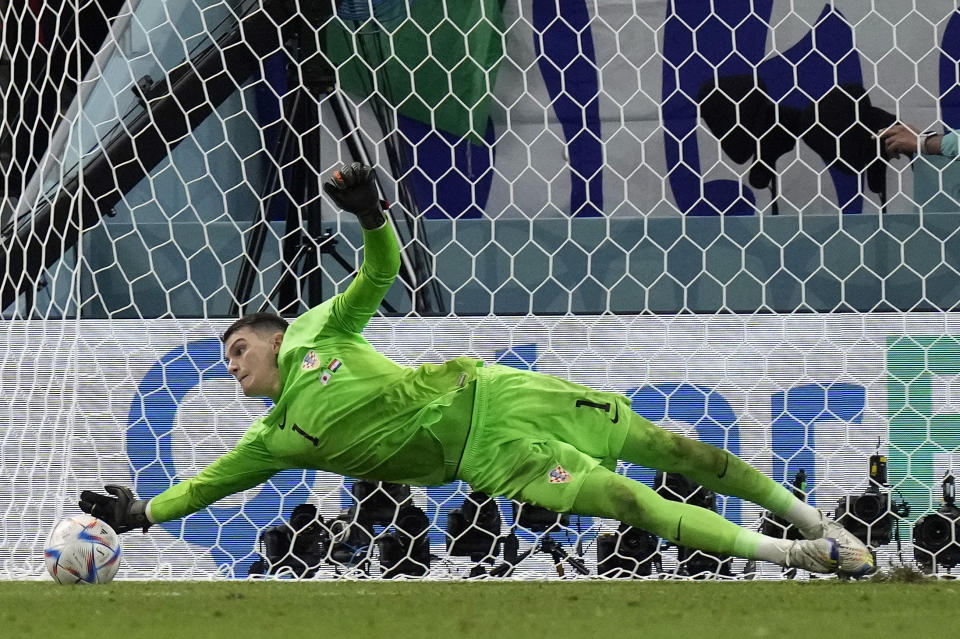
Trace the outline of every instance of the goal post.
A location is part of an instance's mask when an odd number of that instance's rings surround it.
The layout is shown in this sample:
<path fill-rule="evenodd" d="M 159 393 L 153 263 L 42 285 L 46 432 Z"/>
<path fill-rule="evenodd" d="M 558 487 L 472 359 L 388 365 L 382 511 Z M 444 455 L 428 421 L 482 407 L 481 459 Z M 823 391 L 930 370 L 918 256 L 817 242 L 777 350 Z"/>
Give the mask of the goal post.
<path fill-rule="evenodd" d="M 627 396 L 636 412 L 666 428 L 725 447 L 867 537 L 885 568 L 902 559 L 935 573 L 960 565 L 960 544 L 937 541 L 934 517 L 954 521 L 946 486 L 958 470 L 960 245 L 960 164 L 953 157 L 960 118 L 960 13 L 950 1 L 911 6 L 854 2 L 692 1 L 200 0 L 2 3 L 0 163 L 0 312 L 0 472 L 11 479 L 0 491 L 0 578 L 39 577 L 45 531 L 74 506 L 79 491 L 118 482 L 147 497 L 191 475 L 231 448 L 268 403 L 243 398 L 225 370 L 217 337 L 236 316 L 264 308 L 293 316 L 345 289 L 362 259 L 362 229 L 323 196 L 319 181 L 344 162 L 373 164 L 402 250 L 401 275 L 364 335 L 387 356 L 410 366 L 462 355 L 551 374 Z M 702 557 L 604 519 L 556 516 L 476 494 L 463 482 L 432 488 L 379 487 L 320 471 L 287 471 L 264 485 L 143 535 L 126 535 L 123 576 L 191 578 L 277 574 L 325 578 L 354 575 L 454 578 L 481 574 L 541 578 L 571 575 L 783 577 L 777 567 Z M 682 493 L 647 469 L 621 464 L 617 470 L 673 498 L 698 499 L 738 524 L 761 529 L 765 513 L 737 499 Z M 912 126 L 914 146 L 931 133 L 944 154 L 888 152 L 880 132 L 897 123 Z"/>

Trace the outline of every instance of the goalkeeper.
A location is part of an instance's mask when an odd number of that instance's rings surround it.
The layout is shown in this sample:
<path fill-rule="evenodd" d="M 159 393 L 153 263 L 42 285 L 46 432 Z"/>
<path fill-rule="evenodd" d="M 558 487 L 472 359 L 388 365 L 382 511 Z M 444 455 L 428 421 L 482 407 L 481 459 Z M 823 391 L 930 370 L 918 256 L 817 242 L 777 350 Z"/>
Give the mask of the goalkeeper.
<path fill-rule="evenodd" d="M 197 474 L 146 500 L 138 500 L 128 488 L 107 485 L 107 495 L 84 490 L 79 508 L 108 522 L 120 533 L 183 517 L 228 495 L 257 486 L 283 469 L 306 468 L 330 471 L 347 476 L 415 485 L 441 485 L 461 478 L 478 491 L 525 501 L 554 511 L 616 519 L 676 543 L 715 554 L 740 556 L 818 572 L 837 572 L 858 575 L 873 571 L 873 559 L 868 549 L 841 526 L 735 456 L 719 448 L 663 430 L 633 412 L 626 396 L 593 390 L 555 377 L 460 357 L 439 365 L 425 364 L 416 369 L 398 365 L 377 352 L 360 334 L 399 273 L 399 252 L 395 235 L 382 212 L 371 168 L 356 163 L 337 171 L 324 185 L 325 191 L 340 207 L 358 216 L 364 235 L 364 261 L 350 287 L 289 323 L 279 316 L 260 312 L 235 321 L 222 336 L 228 368 L 246 396 L 272 398 L 274 407 L 250 427 L 235 448 Z M 612 471 L 618 459 L 669 472 L 680 473 L 716 492 L 748 499 L 797 525 L 806 539 L 793 541 L 768 537 L 736 525 L 710 510 L 664 499 L 647 486 Z"/>

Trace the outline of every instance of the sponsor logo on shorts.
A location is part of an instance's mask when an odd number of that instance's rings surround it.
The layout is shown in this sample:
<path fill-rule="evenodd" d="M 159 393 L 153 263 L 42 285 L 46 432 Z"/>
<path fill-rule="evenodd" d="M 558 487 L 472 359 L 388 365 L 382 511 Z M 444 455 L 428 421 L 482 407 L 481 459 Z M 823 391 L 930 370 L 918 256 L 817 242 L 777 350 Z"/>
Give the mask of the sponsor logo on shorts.
<path fill-rule="evenodd" d="M 310 350 L 304 358 L 301 366 L 302 370 L 308 371 L 317 369 L 320 365 L 319 360 L 314 350 Z"/>
<path fill-rule="evenodd" d="M 553 484 L 562 483 L 569 483 L 572 479 L 572 475 L 565 470 L 562 466 L 559 465 L 549 472 L 548 482 Z"/>

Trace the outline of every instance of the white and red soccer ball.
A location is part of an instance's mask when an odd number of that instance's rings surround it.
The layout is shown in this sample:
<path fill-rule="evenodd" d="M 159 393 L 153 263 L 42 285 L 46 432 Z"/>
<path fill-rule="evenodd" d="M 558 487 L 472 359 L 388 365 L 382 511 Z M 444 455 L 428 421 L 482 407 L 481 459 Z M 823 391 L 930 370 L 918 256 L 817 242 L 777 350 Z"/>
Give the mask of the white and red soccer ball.
<path fill-rule="evenodd" d="M 116 574 L 120 564 L 121 548 L 117 534 L 106 522 L 86 514 L 81 514 L 65 518 L 58 522 L 51 532 L 46 544 L 44 553 L 47 570 L 56 582 L 62 584 L 104 584 L 110 582 Z"/>

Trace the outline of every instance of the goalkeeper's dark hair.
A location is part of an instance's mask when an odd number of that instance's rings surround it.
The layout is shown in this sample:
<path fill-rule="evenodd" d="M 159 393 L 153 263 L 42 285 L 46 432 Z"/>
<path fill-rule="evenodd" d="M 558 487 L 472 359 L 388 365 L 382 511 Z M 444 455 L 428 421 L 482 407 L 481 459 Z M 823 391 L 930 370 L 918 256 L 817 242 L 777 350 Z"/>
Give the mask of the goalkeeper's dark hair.
<path fill-rule="evenodd" d="M 231 324 L 226 330 L 220 338 L 222 343 L 226 343 L 230 336 L 239 330 L 245 328 L 250 328 L 258 333 L 271 332 L 285 332 L 289 324 L 285 319 L 278 315 L 271 313 L 263 312 L 259 312 L 242 317 Z"/>

